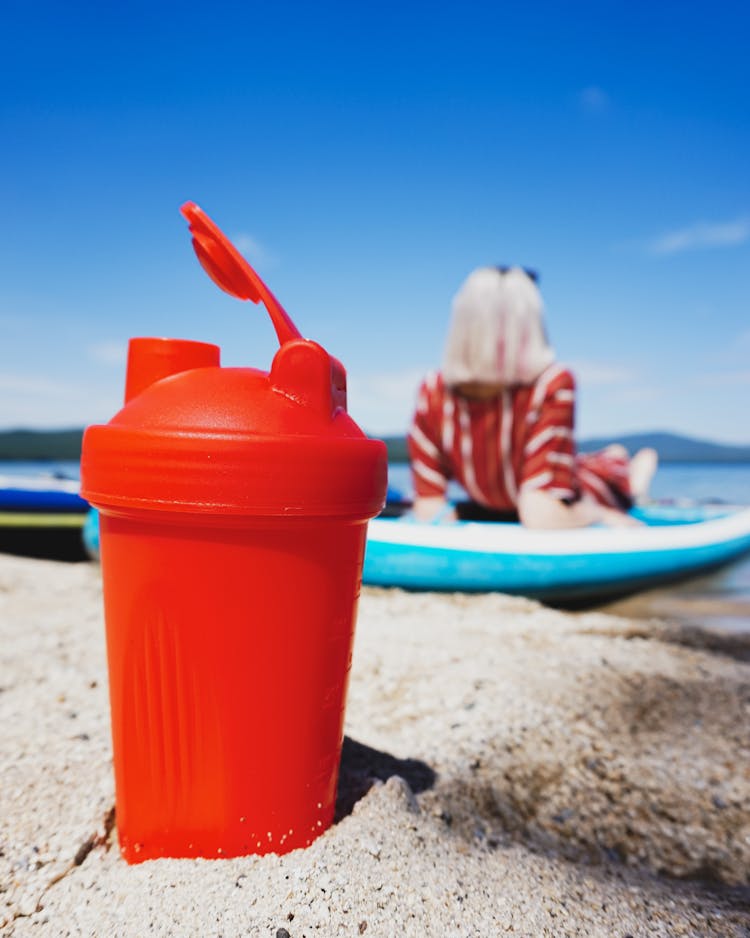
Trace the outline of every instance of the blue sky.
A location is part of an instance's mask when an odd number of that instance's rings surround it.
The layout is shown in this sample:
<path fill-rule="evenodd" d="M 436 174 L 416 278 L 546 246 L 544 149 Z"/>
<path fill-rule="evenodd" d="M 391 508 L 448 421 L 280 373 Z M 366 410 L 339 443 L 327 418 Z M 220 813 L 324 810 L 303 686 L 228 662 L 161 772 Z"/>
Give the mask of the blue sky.
<path fill-rule="evenodd" d="M 305 334 L 327 346 L 349 369 L 351 413 L 372 433 L 404 432 L 419 376 L 440 361 L 452 295 L 473 266 L 514 262 L 541 270 L 550 339 L 579 378 L 578 432 L 582 438 L 661 428 L 721 441 L 750 443 L 750 17 L 746 3 L 613 2 L 304 4 L 300 3 L 33 3 L 5 0 L 0 21 L 0 428 L 74 426 L 109 419 L 121 404 L 126 342 L 131 335 L 168 335 L 217 342 L 225 364 L 269 367 L 275 341 L 262 309 L 233 300 L 216 289 L 195 262 L 178 206 L 189 198 L 203 207 L 249 257 Z"/>

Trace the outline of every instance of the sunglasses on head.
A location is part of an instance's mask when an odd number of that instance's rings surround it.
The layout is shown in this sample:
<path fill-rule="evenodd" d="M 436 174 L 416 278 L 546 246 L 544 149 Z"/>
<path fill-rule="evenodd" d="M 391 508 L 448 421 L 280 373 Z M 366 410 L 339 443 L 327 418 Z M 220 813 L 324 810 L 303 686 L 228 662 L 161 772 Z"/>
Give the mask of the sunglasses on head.
<path fill-rule="evenodd" d="M 535 283 L 539 283 L 539 275 L 537 271 L 526 267 L 519 268 Z M 503 275 L 518 265 L 496 265 L 496 269 Z"/>

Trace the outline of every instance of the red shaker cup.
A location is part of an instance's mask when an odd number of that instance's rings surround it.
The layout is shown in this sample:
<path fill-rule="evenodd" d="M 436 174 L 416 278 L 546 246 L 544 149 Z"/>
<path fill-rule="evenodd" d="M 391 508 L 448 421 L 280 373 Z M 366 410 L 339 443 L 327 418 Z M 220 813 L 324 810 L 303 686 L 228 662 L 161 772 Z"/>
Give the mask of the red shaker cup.
<path fill-rule="evenodd" d="M 269 373 L 250 368 L 221 368 L 218 347 L 198 342 L 152 338 L 130 340 L 125 407 L 107 424 L 86 429 L 81 468 L 83 496 L 99 509 L 119 841 L 122 854 L 131 863 L 159 857 L 214 857 L 286 851 L 309 844 L 332 823 L 343 734 L 344 710 L 368 519 L 383 507 L 386 488 L 385 444 L 366 438 L 346 412 L 344 369 L 320 345 L 300 337 L 291 320 L 249 265 L 198 207 L 189 203 L 181 209 L 190 222 L 196 253 L 213 279 L 234 296 L 265 302 L 281 341 Z"/>

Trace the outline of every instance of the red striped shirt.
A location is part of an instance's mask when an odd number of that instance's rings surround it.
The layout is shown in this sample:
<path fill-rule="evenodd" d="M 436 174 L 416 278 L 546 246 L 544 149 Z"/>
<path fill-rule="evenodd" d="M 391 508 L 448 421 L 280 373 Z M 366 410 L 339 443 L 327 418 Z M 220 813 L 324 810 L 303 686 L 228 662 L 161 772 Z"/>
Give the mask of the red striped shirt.
<path fill-rule="evenodd" d="M 532 385 L 506 389 L 490 399 L 469 399 L 446 387 L 439 372 L 429 375 L 421 385 L 408 441 L 415 494 L 421 497 L 445 495 L 449 479 L 459 482 L 472 500 L 491 509 L 514 510 L 520 490 L 541 489 L 562 500 L 575 500 L 585 491 L 601 503 L 613 506 L 629 502 L 628 459 L 606 452 L 576 455 L 573 432 L 574 424 L 575 386 L 571 372 L 554 363 Z"/>

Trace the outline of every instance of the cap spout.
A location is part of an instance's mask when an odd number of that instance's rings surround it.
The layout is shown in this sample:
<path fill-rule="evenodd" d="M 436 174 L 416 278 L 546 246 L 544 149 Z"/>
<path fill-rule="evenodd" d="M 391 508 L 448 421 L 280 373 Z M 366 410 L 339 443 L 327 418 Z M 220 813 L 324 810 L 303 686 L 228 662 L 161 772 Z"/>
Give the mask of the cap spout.
<path fill-rule="evenodd" d="M 220 366 L 220 348 L 212 344 L 186 340 L 163 338 L 131 338 L 129 345 L 125 393 L 125 404 L 138 395 L 152 384 L 169 376 L 197 368 Z"/>

